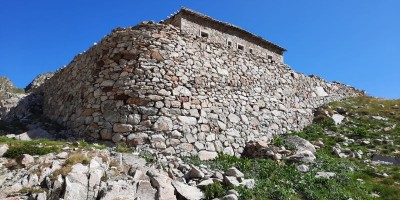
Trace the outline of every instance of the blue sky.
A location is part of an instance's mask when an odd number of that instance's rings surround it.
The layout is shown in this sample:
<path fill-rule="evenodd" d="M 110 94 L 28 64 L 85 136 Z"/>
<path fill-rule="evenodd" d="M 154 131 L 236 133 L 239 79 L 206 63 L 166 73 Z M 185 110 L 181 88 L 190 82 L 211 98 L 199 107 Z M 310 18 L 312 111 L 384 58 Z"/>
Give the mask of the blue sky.
<path fill-rule="evenodd" d="M 34 0 L 0 1 L 0 76 L 7 76 L 19 87 L 24 87 L 39 73 L 54 71 L 70 62 L 75 55 L 87 49 L 116 27 L 132 26 L 144 20 L 160 21 L 183 6 L 200 12 L 222 21 L 234 24 L 288 49 L 285 55 L 285 62 L 295 70 L 307 74 L 314 74 L 331 81 L 337 81 L 366 90 L 369 95 L 390 98 L 400 98 L 400 1 L 396 0 L 341 0 L 337 1 L 305 0 L 283 0 L 279 1 L 263 0 L 158 0 L 136 1 L 132 0 L 114 1 L 86 0 Z"/>

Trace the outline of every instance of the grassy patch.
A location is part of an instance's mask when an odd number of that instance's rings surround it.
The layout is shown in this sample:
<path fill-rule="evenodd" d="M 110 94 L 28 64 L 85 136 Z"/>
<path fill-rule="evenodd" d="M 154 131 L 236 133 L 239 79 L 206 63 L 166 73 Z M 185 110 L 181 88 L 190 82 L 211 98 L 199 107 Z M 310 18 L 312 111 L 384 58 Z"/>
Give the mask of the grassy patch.
<path fill-rule="evenodd" d="M 121 144 L 117 144 L 116 149 L 117 152 L 122 153 L 127 153 L 132 152 L 132 148 L 127 146 L 125 143 L 119 143 Z"/>
<path fill-rule="evenodd" d="M 139 154 L 140 157 L 144 158 L 147 163 L 152 163 L 156 162 L 156 159 L 154 155 L 147 151 L 141 151 Z"/>

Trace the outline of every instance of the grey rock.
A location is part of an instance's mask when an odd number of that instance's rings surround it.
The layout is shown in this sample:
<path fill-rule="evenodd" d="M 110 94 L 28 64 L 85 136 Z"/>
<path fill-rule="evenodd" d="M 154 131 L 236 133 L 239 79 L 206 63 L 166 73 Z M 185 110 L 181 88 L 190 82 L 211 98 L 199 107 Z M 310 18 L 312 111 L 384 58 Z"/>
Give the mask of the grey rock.
<path fill-rule="evenodd" d="M 244 179 L 240 184 L 240 185 L 244 185 L 246 188 L 251 189 L 255 187 L 255 183 L 256 184 L 254 179 Z"/>
<path fill-rule="evenodd" d="M 336 125 L 341 124 L 343 120 L 345 117 L 343 115 L 337 114 L 333 114 L 331 118 L 332 118 Z"/>
<path fill-rule="evenodd" d="M 177 117 L 180 122 L 185 125 L 193 126 L 197 124 L 197 119 L 195 117 L 179 116 Z"/>
<path fill-rule="evenodd" d="M 25 167 L 31 166 L 35 161 L 33 157 L 31 155 L 27 154 L 24 154 L 16 158 L 16 162 L 21 165 Z"/>
<path fill-rule="evenodd" d="M 332 177 L 336 176 L 336 173 L 332 172 L 317 172 L 316 176 L 314 177 L 319 178 L 323 178 L 330 179 Z"/>
<path fill-rule="evenodd" d="M 205 176 L 203 172 L 201 170 L 194 166 L 193 165 L 191 169 L 188 173 L 188 176 L 191 178 L 197 178 L 201 179 Z"/>
<path fill-rule="evenodd" d="M 232 176 L 237 178 L 242 177 L 245 175 L 237 169 L 238 168 L 232 167 L 230 168 L 224 173 L 228 176 Z"/>
<path fill-rule="evenodd" d="M 185 198 L 188 199 L 193 200 L 197 200 L 204 199 L 205 196 L 201 190 L 195 187 L 187 185 L 184 183 L 177 181 L 172 181 L 172 184 L 175 188 L 177 192 Z"/>
<path fill-rule="evenodd" d="M 286 158 L 287 160 L 300 162 L 307 163 L 314 163 L 316 158 L 314 154 L 310 151 L 308 150 L 304 150 L 302 151 L 298 151 L 293 155 L 289 156 Z"/>
<path fill-rule="evenodd" d="M 6 153 L 8 149 L 8 145 L 6 144 L 2 144 L 4 145 L 0 145 L 0 157 L 1 157 Z"/>
<path fill-rule="evenodd" d="M 172 118 L 166 117 L 160 116 L 162 117 L 159 117 L 155 123 L 154 122 L 153 129 L 156 131 L 163 131 L 161 132 L 169 131 L 173 129 L 173 123 L 171 119 Z"/>
<path fill-rule="evenodd" d="M 119 133 L 124 133 L 129 132 L 133 130 L 133 126 L 130 124 L 119 124 L 117 123 L 113 125 L 113 131 Z"/>
<path fill-rule="evenodd" d="M 138 181 L 137 190 L 135 196 L 135 200 L 137 199 L 144 200 L 152 200 L 156 199 L 156 196 L 157 190 L 152 187 L 150 181 L 143 180 L 139 180 L 141 181 Z"/>
<path fill-rule="evenodd" d="M 66 159 L 68 157 L 68 153 L 66 152 L 61 152 L 55 156 L 59 159 Z"/>
<path fill-rule="evenodd" d="M 318 86 L 317 88 L 316 86 L 315 93 L 318 95 L 316 96 L 323 97 L 328 96 L 328 92 L 327 94 L 323 87 Z"/>
<path fill-rule="evenodd" d="M 222 197 L 222 200 L 238 200 L 238 199 L 237 195 L 233 194 L 228 194 L 230 195 L 225 195 L 227 196 Z"/>
<path fill-rule="evenodd" d="M 157 189 L 156 198 L 156 199 L 163 200 L 176 200 L 176 198 L 175 193 L 174 195 L 175 190 L 171 183 L 172 181 L 169 177 L 160 173 L 154 171 L 150 171 L 146 174 L 150 177 L 151 185 Z"/>
<path fill-rule="evenodd" d="M 313 153 L 317 152 L 316 151 L 315 147 L 308 141 L 300 137 L 296 136 L 291 136 L 286 139 L 285 140 L 286 144 L 290 145 L 295 147 L 297 151 L 300 151 L 307 150 Z"/>
<path fill-rule="evenodd" d="M 309 171 L 309 167 L 307 165 L 301 164 L 302 165 L 297 165 L 296 168 L 298 171 L 303 172 L 308 172 Z"/>
<path fill-rule="evenodd" d="M 204 151 L 200 151 L 198 154 L 199 159 L 203 161 L 212 160 L 218 157 L 218 153 L 216 152 Z"/>
<path fill-rule="evenodd" d="M 240 183 L 237 179 L 236 177 L 232 176 L 224 176 L 224 181 L 227 185 L 234 186 L 239 186 L 240 184 Z"/>

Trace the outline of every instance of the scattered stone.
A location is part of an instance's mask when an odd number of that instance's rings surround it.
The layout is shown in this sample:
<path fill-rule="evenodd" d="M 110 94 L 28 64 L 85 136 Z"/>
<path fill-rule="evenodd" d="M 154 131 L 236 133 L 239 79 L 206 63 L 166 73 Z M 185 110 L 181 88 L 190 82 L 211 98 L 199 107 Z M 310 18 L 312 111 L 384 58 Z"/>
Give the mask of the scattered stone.
<path fill-rule="evenodd" d="M 157 172 L 153 171 L 148 171 L 147 175 L 150 177 L 151 185 L 157 189 L 156 198 L 156 199 L 161 200 L 176 200 L 175 191 L 174 187 L 172 186 L 172 182 L 170 178 L 169 177 Z"/>
<path fill-rule="evenodd" d="M 342 121 L 346 118 L 342 115 L 338 114 L 333 114 L 331 118 L 332 118 L 335 124 L 338 125 L 342 123 Z"/>
<path fill-rule="evenodd" d="M 332 177 L 336 176 L 336 173 L 330 172 L 317 172 L 316 176 L 314 177 L 319 178 L 323 178 L 330 179 Z"/>
<path fill-rule="evenodd" d="M 177 181 L 172 181 L 172 184 L 180 195 L 182 195 L 184 198 L 192 200 L 199 200 L 204 198 L 204 196 L 203 192 L 199 189 L 195 187 L 187 185 L 181 182 Z"/>
<path fill-rule="evenodd" d="M 56 157 L 60 159 L 66 159 L 68 157 L 68 153 L 66 152 L 62 152 L 56 155 Z"/>
<path fill-rule="evenodd" d="M 1 157 L 6 153 L 8 149 L 8 145 L 6 144 L 2 144 L 4 145 L 0 145 L 0 157 Z"/>
<path fill-rule="evenodd" d="M 201 179 L 205 176 L 203 172 L 201 170 L 194 166 L 193 165 L 191 169 L 188 173 L 188 176 L 191 178 L 197 178 Z"/>
<path fill-rule="evenodd" d="M 200 151 L 198 154 L 199 159 L 202 161 L 213 160 L 218 157 L 218 153 L 216 152 L 204 151 Z"/>
<path fill-rule="evenodd" d="M 232 176 L 238 178 L 240 178 L 244 176 L 244 174 L 237 169 L 238 168 L 232 167 L 230 168 L 224 173 L 228 176 Z"/>
<path fill-rule="evenodd" d="M 227 195 L 223 197 L 222 196 L 222 200 L 238 200 L 238 199 L 237 195 L 233 194 L 229 194 Z"/>
<path fill-rule="evenodd" d="M 315 147 L 308 141 L 298 136 L 291 136 L 285 139 L 285 143 L 288 145 L 294 146 L 295 147 L 297 151 L 301 151 L 306 150 L 310 151 L 311 153 L 315 153 L 316 151 Z"/>
<path fill-rule="evenodd" d="M 232 186 L 239 186 L 240 184 L 236 177 L 232 176 L 224 176 L 224 181 L 227 185 Z"/>
<path fill-rule="evenodd" d="M 314 163 L 316 158 L 315 156 L 311 151 L 307 150 L 302 150 L 304 151 L 297 151 L 295 154 L 288 157 L 286 159 L 290 161 L 294 161 L 306 163 Z"/>
<path fill-rule="evenodd" d="M 297 165 L 296 168 L 298 171 L 303 172 L 304 172 L 304 173 L 309 171 L 309 167 L 307 165 L 301 164 L 302 165 Z"/>
<path fill-rule="evenodd" d="M 34 158 L 30 155 L 28 154 L 24 154 L 16 158 L 17 163 L 25 167 L 27 167 L 31 165 L 35 162 Z"/>

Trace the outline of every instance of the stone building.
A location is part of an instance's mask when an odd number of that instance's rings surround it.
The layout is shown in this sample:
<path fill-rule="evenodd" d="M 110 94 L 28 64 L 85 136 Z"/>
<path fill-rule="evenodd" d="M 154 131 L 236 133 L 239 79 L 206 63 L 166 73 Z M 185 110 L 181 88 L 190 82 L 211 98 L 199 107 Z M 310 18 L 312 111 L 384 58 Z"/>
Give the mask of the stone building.
<path fill-rule="evenodd" d="M 180 13 L 163 23 L 142 23 L 133 27 L 117 28 L 86 51 L 78 55 L 65 67 L 60 69 L 29 96 L 37 98 L 42 105 L 43 116 L 67 128 L 67 133 L 79 137 L 87 137 L 128 144 L 137 148 L 149 147 L 160 151 L 166 155 L 179 155 L 184 156 L 210 153 L 214 155 L 221 152 L 232 155 L 241 155 L 247 142 L 254 140 L 270 140 L 274 135 L 294 131 L 299 131 L 312 122 L 314 109 L 328 102 L 361 94 L 357 89 L 340 83 L 331 83 L 315 76 L 308 76 L 294 71 L 283 62 L 283 49 L 234 26 L 221 23 L 183 8 Z M 30 111 L 21 104 L 8 115 L 12 119 L 24 117 L 18 112 Z M 243 44 L 243 50 L 234 50 L 227 45 L 220 45 L 224 38 L 232 41 L 231 45 Z M 196 31 L 190 24 L 202 33 L 207 32 L 209 38 L 203 38 L 193 34 L 187 34 L 188 30 Z M 272 54 L 272 59 L 256 53 L 263 52 Z M 249 48 L 253 48 L 253 52 L 248 52 Z M 178 26 L 171 24 L 181 24 L 182 28 Z"/>
<path fill-rule="evenodd" d="M 287 50 L 283 48 L 249 32 L 234 25 L 216 20 L 210 17 L 186 8 L 182 8 L 179 12 L 166 20 L 165 21 L 166 24 L 171 24 L 178 27 L 183 31 L 197 36 L 206 38 L 214 42 L 217 42 L 222 44 L 229 48 L 235 49 L 239 51 L 245 51 L 254 54 L 262 55 L 269 59 L 272 62 L 284 63 L 283 53 Z"/>

